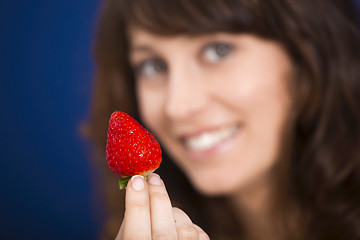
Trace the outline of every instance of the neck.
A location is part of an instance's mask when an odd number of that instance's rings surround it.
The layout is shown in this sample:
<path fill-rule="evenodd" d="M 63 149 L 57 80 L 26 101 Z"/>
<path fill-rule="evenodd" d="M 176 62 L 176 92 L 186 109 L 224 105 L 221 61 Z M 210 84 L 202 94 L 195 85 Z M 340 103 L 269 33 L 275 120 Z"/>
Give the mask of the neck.
<path fill-rule="evenodd" d="M 270 183 L 264 179 L 247 188 L 233 194 L 230 199 L 231 203 L 234 207 L 236 211 L 238 217 L 244 225 L 246 230 L 246 234 L 249 239 L 254 239 L 258 240 L 263 239 L 274 239 L 269 237 L 274 235 L 271 230 L 274 228 L 270 225 L 273 225 L 272 214 L 271 214 L 273 198 L 272 189 L 272 185 L 268 184 Z"/>
<path fill-rule="evenodd" d="M 265 239 L 270 240 L 274 239 L 278 240 L 285 239 L 288 232 L 295 233 L 300 229 L 298 228 L 299 212 L 295 204 L 289 199 L 286 201 L 281 200 L 284 193 L 279 191 L 280 186 L 276 184 L 274 178 L 267 177 L 258 181 L 252 185 L 233 194 L 230 198 L 230 202 L 236 211 L 238 217 L 244 226 L 248 240 L 249 239 L 260 240 Z M 281 190 L 285 189 L 285 186 L 281 186 Z"/>

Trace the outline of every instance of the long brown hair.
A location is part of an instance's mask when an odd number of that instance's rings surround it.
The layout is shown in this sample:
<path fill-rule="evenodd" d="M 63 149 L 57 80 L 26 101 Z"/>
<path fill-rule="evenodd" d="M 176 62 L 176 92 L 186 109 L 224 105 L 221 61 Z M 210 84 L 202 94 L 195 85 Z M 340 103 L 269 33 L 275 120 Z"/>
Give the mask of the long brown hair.
<path fill-rule="evenodd" d="M 274 40 L 282 44 L 292 58 L 296 71 L 291 92 L 294 101 L 293 117 L 286 134 L 291 144 L 284 145 L 283 151 L 289 155 L 288 192 L 296 201 L 303 213 L 302 221 L 306 222 L 302 235 L 309 239 L 360 239 L 360 40 L 358 14 L 355 2 L 348 0 L 247 0 L 207 0 L 201 1 L 183 0 L 105 0 L 102 8 L 96 38 L 95 53 L 97 68 L 96 84 L 88 128 L 90 137 L 95 141 L 100 150 L 99 160 L 104 171 L 109 217 L 103 239 L 113 239 L 120 225 L 123 211 L 123 193 L 116 189 L 117 177 L 108 171 L 104 155 L 108 119 L 112 111 L 119 110 L 125 111 L 139 119 L 134 88 L 134 77 L 128 62 L 126 28 L 131 23 L 156 34 L 167 35 L 183 34 L 196 35 L 216 32 L 249 33 L 268 39 Z M 215 198 L 210 201 L 193 190 L 190 184 L 164 153 L 164 162 L 159 171 L 165 181 L 174 204 L 184 209 L 194 221 L 208 231 L 213 238 L 226 239 L 242 235 L 242 228 L 223 198 Z M 216 215 L 217 221 L 209 220 Z M 296 237 L 288 235 L 289 240 Z"/>

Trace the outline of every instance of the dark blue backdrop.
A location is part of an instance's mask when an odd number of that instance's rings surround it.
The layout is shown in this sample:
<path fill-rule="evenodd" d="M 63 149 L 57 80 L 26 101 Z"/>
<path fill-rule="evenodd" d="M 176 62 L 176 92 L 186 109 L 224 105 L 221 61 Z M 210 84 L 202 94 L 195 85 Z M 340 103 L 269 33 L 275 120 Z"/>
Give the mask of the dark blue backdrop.
<path fill-rule="evenodd" d="M 100 226 L 104 219 L 101 196 L 95 195 L 90 163 L 86 154 L 89 147 L 80 138 L 78 132 L 79 124 L 87 117 L 93 73 L 93 63 L 91 53 L 95 22 L 100 0 L 82 0 L 60 1 L 39 0 L 35 1 L 3 0 L 0 4 L 0 102 L 1 106 L 0 171 L 0 239 L 69 239 L 98 239 Z"/>
<path fill-rule="evenodd" d="M 100 223 L 103 219 L 100 198 L 96 198 L 91 177 L 91 167 L 87 157 L 87 146 L 79 137 L 78 125 L 87 118 L 93 73 L 93 64 L 91 52 L 96 18 L 100 0 L 51 1 L 47 0 L 29 1 L 10 0 L 0 2 L 0 76 L 1 128 L 0 167 L 1 171 L 0 184 L 0 239 L 98 239 Z"/>

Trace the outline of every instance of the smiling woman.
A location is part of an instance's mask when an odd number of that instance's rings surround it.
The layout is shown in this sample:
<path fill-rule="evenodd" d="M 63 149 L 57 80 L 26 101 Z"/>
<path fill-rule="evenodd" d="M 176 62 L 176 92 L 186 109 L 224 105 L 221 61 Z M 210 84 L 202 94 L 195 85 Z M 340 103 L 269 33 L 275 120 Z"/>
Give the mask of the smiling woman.
<path fill-rule="evenodd" d="M 158 136 L 166 149 L 173 156 L 176 163 L 187 175 L 199 191 L 208 194 L 228 194 L 259 180 L 269 182 L 267 178 L 276 160 L 283 126 L 286 120 L 290 107 L 289 84 L 292 73 L 291 60 L 279 44 L 244 34 L 219 34 L 193 37 L 179 36 L 171 38 L 152 35 L 144 31 L 131 29 L 129 36 L 132 50 L 130 54 L 131 63 L 138 72 L 136 76 L 136 89 L 140 112 L 145 124 Z M 159 72 L 157 67 L 152 64 L 154 61 L 161 62 L 162 67 Z M 223 49 L 221 55 L 217 52 L 219 45 Z M 146 51 L 139 51 L 135 49 L 149 49 Z"/>
<path fill-rule="evenodd" d="M 164 161 L 158 172 L 164 181 L 159 180 L 157 174 L 150 177 L 149 183 L 143 183 L 141 178 L 135 176 L 126 192 L 126 213 L 123 217 L 124 197 L 115 188 L 108 191 L 110 217 L 104 237 L 123 239 L 128 236 L 151 239 L 162 236 L 178 240 L 188 234 L 197 239 L 237 239 L 360 239 L 359 187 L 360 153 L 357 147 L 360 143 L 360 97 L 359 27 L 354 2 L 317 0 L 307 1 L 273 0 L 245 1 L 215 0 L 200 1 L 180 0 L 176 1 L 122 0 L 109 0 L 104 3 L 96 47 L 98 74 L 92 119 L 90 121 L 91 136 L 102 147 L 105 143 L 107 121 L 113 110 L 125 111 L 139 119 L 157 136 L 165 152 Z M 117 182 L 110 177 L 108 182 Z"/>

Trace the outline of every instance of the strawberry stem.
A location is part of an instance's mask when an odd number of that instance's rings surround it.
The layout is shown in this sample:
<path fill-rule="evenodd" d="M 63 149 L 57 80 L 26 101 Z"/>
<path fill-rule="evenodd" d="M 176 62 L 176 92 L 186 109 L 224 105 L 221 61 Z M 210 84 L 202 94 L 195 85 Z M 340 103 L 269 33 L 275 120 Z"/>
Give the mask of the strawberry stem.
<path fill-rule="evenodd" d="M 123 178 L 119 180 L 119 189 L 122 190 L 120 189 L 125 189 L 129 180 L 132 178 L 130 177 L 125 177 L 127 178 Z"/>

